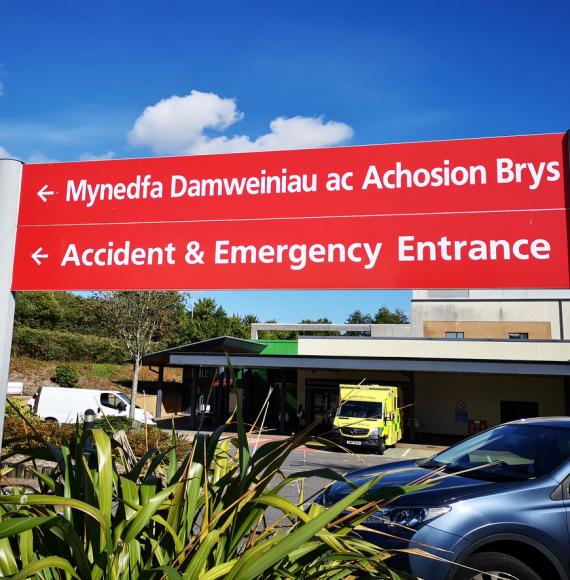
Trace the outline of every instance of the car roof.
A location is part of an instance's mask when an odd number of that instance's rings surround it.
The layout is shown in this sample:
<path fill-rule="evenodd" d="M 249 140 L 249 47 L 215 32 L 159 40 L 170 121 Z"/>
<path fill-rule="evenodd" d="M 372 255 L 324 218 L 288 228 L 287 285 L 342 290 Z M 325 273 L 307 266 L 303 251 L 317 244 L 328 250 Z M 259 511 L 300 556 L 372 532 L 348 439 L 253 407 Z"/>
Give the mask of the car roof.
<path fill-rule="evenodd" d="M 522 425 L 527 425 L 546 426 L 551 427 L 570 428 L 570 417 L 562 416 L 557 417 L 547 417 L 527 418 L 521 419 L 507 423 L 507 424 Z"/>

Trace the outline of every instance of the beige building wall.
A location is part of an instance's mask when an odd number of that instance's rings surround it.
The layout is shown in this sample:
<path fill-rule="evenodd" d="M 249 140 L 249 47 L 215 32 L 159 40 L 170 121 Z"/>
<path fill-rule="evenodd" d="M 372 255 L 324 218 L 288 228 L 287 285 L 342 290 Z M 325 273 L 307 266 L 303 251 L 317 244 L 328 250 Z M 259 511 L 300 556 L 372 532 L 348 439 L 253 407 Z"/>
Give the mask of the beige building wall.
<path fill-rule="evenodd" d="M 570 343 L 557 341 L 547 342 L 522 341 L 454 340 L 359 338 L 319 338 L 299 337 L 298 348 L 299 355 L 374 357 L 396 358 L 400 357 L 487 360 L 554 361 L 570 361 Z"/>
<path fill-rule="evenodd" d="M 471 299 L 467 301 L 430 301 L 412 302 L 412 335 L 419 337 L 423 335 L 426 323 L 439 321 L 463 323 L 467 322 L 512 323 L 521 321 L 525 323 L 550 323 L 550 338 L 561 339 L 560 314 L 560 306 L 562 306 L 563 321 L 566 338 L 570 338 L 570 305 L 566 302 L 532 300 L 534 301 L 501 300 L 486 302 Z M 480 338 L 493 338 L 489 336 Z"/>
<path fill-rule="evenodd" d="M 447 332 L 463 332 L 466 339 L 470 338 L 485 339 L 509 339 L 509 333 L 527 333 L 530 340 L 537 339 L 551 339 L 551 322 L 484 322 L 478 321 L 474 322 L 458 321 L 424 321 L 423 330 L 424 337 L 429 338 L 445 338 Z"/>
<path fill-rule="evenodd" d="M 463 435 L 468 435 L 468 424 L 455 422 L 455 413 L 459 401 L 466 401 L 469 419 L 486 419 L 489 427 L 500 424 L 500 401 L 519 401 L 538 402 L 540 416 L 565 415 L 564 380 L 559 377 L 519 377 L 511 376 L 416 373 L 414 377 L 415 388 L 416 416 L 419 422 L 418 432 L 425 433 Z"/>
<path fill-rule="evenodd" d="M 410 324 L 370 324 L 372 338 L 373 337 L 391 337 L 389 338 L 404 337 L 409 338 L 414 336 L 414 327 Z"/>
<path fill-rule="evenodd" d="M 372 338 L 320 338 L 299 337 L 299 355 L 386 358 L 406 358 L 479 361 L 484 360 L 534 362 L 566 362 L 570 360 L 570 290 L 414 290 L 410 325 L 381 325 L 371 328 Z M 560 377 L 540 377 L 447 373 L 414 373 L 416 416 L 420 424 L 418 432 L 464 436 L 468 434 L 468 424 L 456 421 L 457 402 L 466 402 L 468 419 L 485 419 L 489 427 L 501 423 L 501 401 L 538 403 L 538 415 L 551 416 L 565 414 L 564 378 Z M 367 379 L 379 382 L 408 382 L 408 377 L 401 372 L 399 381 L 396 373 L 362 373 L 362 377 L 352 371 L 346 371 L 341 378 L 357 382 L 369 374 Z M 305 400 L 305 380 L 309 377 L 338 379 L 339 373 L 319 373 L 312 375 L 304 371 L 299 373 L 299 401 Z M 445 340 L 445 332 L 463 332 L 465 340 Z M 509 333 L 528 333 L 529 341 L 509 340 Z"/>

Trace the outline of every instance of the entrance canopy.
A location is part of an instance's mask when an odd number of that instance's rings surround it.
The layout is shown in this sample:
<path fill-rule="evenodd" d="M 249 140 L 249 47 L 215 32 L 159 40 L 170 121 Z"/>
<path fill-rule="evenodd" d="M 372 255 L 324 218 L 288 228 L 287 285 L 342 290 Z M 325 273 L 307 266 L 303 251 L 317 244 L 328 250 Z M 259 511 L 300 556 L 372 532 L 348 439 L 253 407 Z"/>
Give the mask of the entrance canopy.
<path fill-rule="evenodd" d="M 198 364 L 189 362 L 180 364 L 172 363 L 172 357 L 176 355 L 182 354 L 187 356 L 191 354 L 198 353 L 202 354 L 207 353 L 213 354 L 218 353 L 222 353 L 223 362 L 219 363 L 213 363 L 206 366 L 224 366 L 228 363 L 224 354 L 256 354 L 261 352 L 267 347 L 264 343 L 227 336 L 222 336 L 189 344 L 183 345 L 169 349 L 148 354 L 143 357 L 141 364 L 151 366 L 184 366 Z"/>
<path fill-rule="evenodd" d="M 516 341 L 467 339 L 460 341 L 440 339 L 391 339 L 368 337 L 299 337 L 297 341 L 253 341 L 224 336 L 147 355 L 142 364 L 159 367 L 159 399 L 163 399 L 161 379 L 164 367 L 182 368 L 182 384 L 177 390 L 181 398 L 182 415 L 188 415 L 190 428 L 195 428 L 201 417 L 209 418 L 212 425 L 224 420 L 236 396 L 242 397 L 244 413 L 252 422 L 258 416 L 261 404 L 271 397 L 269 425 L 285 433 L 287 413 L 294 418 L 297 405 L 303 405 L 310 420 L 318 420 L 323 408 L 329 408 L 341 382 L 381 381 L 401 387 L 409 438 L 415 438 L 415 417 L 419 415 L 422 431 L 458 433 L 467 428 L 458 422 L 453 406 L 457 401 L 470 400 L 472 416 L 500 423 L 498 412 L 500 402 L 533 400 L 549 413 L 563 413 L 566 393 L 570 392 L 570 363 L 567 359 L 568 342 L 544 340 Z M 214 376 L 225 377 L 228 357 L 236 371 L 238 391 L 216 388 Z M 534 391 L 542 393 L 541 397 L 534 397 Z M 165 400 L 170 388 L 164 391 Z"/>
<path fill-rule="evenodd" d="M 285 369 L 371 370 L 380 371 L 463 373 L 552 376 L 570 376 L 570 362 L 558 360 L 512 360 L 470 357 L 452 358 L 417 356 L 326 356 L 278 354 L 262 354 L 267 348 L 267 343 L 223 336 L 149 354 L 144 357 L 141 364 L 151 366 L 194 367 L 222 367 L 227 366 L 226 352 L 230 357 L 232 366 L 240 368 Z M 406 344 L 407 340 L 401 339 L 401 345 Z"/>

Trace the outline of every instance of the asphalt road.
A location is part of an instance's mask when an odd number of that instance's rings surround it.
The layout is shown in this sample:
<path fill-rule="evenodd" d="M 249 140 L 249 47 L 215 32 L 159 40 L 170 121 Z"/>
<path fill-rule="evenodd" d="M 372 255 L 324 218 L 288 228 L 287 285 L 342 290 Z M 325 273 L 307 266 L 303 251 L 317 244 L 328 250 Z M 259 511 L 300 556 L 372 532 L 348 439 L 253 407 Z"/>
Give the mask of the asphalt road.
<path fill-rule="evenodd" d="M 284 465 L 282 471 L 285 476 L 289 476 L 295 473 L 304 472 L 325 467 L 333 470 L 340 474 L 344 474 L 357 469 L 379 465 L 392 463 L 401 459 L 398 457 L 380 456 L 373 454 L 352 454 L 322 450 L 308 450 L 300 449 L 291 453 Z M 304 479 L 304 496 L 305 500 L 315 496 L 329 483 L 330 479 L 312 476 Z M 284 487 L 282 495 L 294 503 L 298 503 L 301 486 L 300 482 L 295 482 Z"/>
<path fill-rule="evenodd" d="M 373 466 L 392 463 L 406 459 L 416 459 L 429 457 L 445 448 L 436 446 L 424 445 L 399 444 L 387 449 L 384 455 L 380 456 L 371 452 L 358 454 L 345 452 L 336 452 L 329 449 L 301 446 L 290 454 L 283 465 L 282 470 L 284 476 L 289 476 L 296 473 L 325 468 L 329 468 L 342 475 L 354 470 Z M 305 501 L 317 495 L 331 480 L 327 478 L 312 476 L 303 480 L 304 484 L 303 496 Z M 298 504 L 300 489 L 300 481 L 287 485 L 280 494 Z M 281 439 L 286 440 L 285 436 L 264 435 L 258 443 L 262 444 L 272 440 Z M 252 453 L 257 447 L 256 436 L 252 435 L 249 439 L 250 447 Z M 192 438 L 195 432 L 181 430 L 178 434 L 184 434 Z M 277 484 L 281 479 L 276 477 L 273 484 Z"/>

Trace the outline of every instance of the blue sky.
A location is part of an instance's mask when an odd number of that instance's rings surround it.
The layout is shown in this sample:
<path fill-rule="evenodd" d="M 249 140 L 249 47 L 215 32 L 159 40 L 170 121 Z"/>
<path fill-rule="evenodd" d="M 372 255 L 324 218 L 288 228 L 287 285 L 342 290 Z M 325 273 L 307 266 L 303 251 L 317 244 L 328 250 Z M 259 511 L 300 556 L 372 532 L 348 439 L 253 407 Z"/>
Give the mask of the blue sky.
<path fill-rule="evenodd" d="M 147 1 L 3 0 L 0 21 L 0 151 L 29 162 L 128 157 L 303 145 L 309 137 L 311 145 L 362 144 L 565 131 L 570 125 L 568 55 L 570 4 L 566 1 L 492 0 L 475 2 L 439 1 L 243 1 L 194 2 L 174 0 L 161 4 Z M 409 310 L 410 292 L 219 292 L 212 294 L 229 312 L 256 313 L 262 320 L 274 318 L 284 322 L 324 316 L 341 323 L 356 308 L 373 313 L 383 304 Z M 188 125 L 156 127 L 160 114 L 173 115 L 181 112 Z"/>

